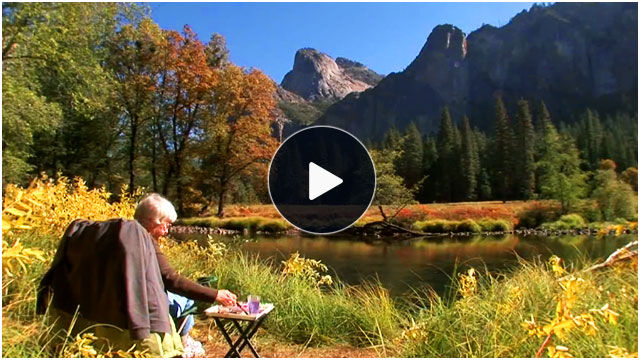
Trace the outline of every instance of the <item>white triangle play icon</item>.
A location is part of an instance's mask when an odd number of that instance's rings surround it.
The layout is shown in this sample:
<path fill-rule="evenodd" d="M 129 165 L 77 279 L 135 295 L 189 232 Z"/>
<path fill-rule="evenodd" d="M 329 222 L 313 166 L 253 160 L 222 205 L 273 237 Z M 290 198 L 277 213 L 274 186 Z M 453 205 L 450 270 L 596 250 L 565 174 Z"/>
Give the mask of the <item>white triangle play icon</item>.
<path fill-rule="evenodd" d="M 309 178 L 308 182 L 309 186 L 309 200 L 313 200 L 342 183 L 343 183 L 343 180 L 326 170 L 316 164 L 312 162 L 309 162 Z"/>

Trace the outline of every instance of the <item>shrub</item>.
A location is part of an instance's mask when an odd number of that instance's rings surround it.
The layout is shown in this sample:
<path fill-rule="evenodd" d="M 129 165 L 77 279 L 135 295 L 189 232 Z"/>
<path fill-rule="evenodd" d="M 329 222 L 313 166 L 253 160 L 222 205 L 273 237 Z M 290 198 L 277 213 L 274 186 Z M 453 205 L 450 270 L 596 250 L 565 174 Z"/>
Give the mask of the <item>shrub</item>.
<path fill-rule="evenodd" d="M 630 185 L 617 179 L 615 171 L 611 170 L 598 170 L 594 179 L 596 186 L 593 196 L 596 201 L 601 212 L 603 220 L 612 220 L 619 217 L 630 219 L 637 215 L 637 201 L 634 193 Z"/>
<path fill-rule="evenodd" d="M 575 212 L 581 215 L 586 221 L 591 222 L 597 222 L 602 221 L 602 214 L 600 210 L 596 201 L 589 199 L 579 202 L 576 206 Z"/>
<path fill-rule="evenodd" d="M 468 271 L 454 279 L 454 301 L 428 293 L 421 297 L 422 302 L 415 314 L 404 319 L 405 326 L 400 336 L 393 341 L 399 348 L 399 357 L 449 357 L 453 358 L 468 357 L 534 357 L 541 348 L 545 352 L 541 355 L 553 355 L 552 350 L 569 348 L 567 356 L 594 357 L 637 356 L 637 328 L 638 311 L 635 299 L 637 295 L 637 269 L 631 264 L 618 263 L 613 268 L 600 271 L 570 273 L 568 279 L 558 281 L 558 272 L 565 276 L 569 270 L 560 267 L 561 262 L 551 264 L 522 262 L 518 269 L 507 275 Z M 547 335 L 552 341 L 545 342 Z M 608 297 L 603 294 L 617 294 Z"/>
<path fill-rule="evenodd" d="M 499 219 L 489 219 L 485 218 L 477 221 L 477 222 L 480 227 L 482 231 L 489 232 L 508 232 L 512 230 L 512 225 L 508 221 Z"/>
<path fill-rule="evenodd" d="M 434 233 L 447 233 L 453 231 L 449 221 L 445 220 L 427 220 L 425 221 L 419 221 L 414 223 L 414 227 L 419 230 L 423 232 Z"/>
<path fill-rule="evenodd" d="M 436 220 L 416 221 L 413 226 L 420 231 L 430 233 L 458 233 L 465 232 L 478 233 L 482 231 L 482 228 L 474 221 L 470 219 L 462 221 Z"/>
<path fill-rule="evenodd" d="M 290 227 L 286 222 L 282 220 L 270 219 L 265 219 L 260 221 L 258 228 L 258 230 L 263 232 L 274 233 L 283 232 L 287 231 Z"/>
<path fill-rule="evenodd" d="M 462 232 L 479 233 L 483 230 L 481 228 L 475 221 L 468 219 L 465 220 L 456 224 L 456 231 L 454 232 Z"/>
<path fill-rule="evenodd" d="M 582 229 L 586 227 L 586 223 L 584 219 L 578 214 L 573 213 L 571 214 L 563 215 L 560 219 L 554 222 L 546 223 L 540 226 L 545 229 L 555 230 L 572 229 L 570 230 Z"/>
<path fill-rule="evenodd" d="M 518 214 L 518 228 L 538 228 L 541 224 L 554 221 L 558 219 L 560 210 L 557 206 L 552 206 L 544 205 L 537 203 Z"/>
<path fill-rule="evenodd" d="M 67 226 L 74 220 L 80 218 L 97 221 L 106 220 L 113 218 L 133 218 L 137 199 L 143 194 L 138 189 L 133 196 L 129 196 L 124 186 L 121 190 L 120 201 L 116 202 L 109 202 L 109 198 L 113 195 L 103 187 L 89 190 L 82 178 L 75 178 L 72 183 L 68 178 L 61 176 L 55 181 L 44 176 L 33 181 L 31 185 L 26 189 L 10 184 L 6 187 L 3 197 L 3 233 L 8 229 L 4 224 L 15 224 L 15 229 L 37 228 L 37 232 L 58 235 L 62 235 Z"/>

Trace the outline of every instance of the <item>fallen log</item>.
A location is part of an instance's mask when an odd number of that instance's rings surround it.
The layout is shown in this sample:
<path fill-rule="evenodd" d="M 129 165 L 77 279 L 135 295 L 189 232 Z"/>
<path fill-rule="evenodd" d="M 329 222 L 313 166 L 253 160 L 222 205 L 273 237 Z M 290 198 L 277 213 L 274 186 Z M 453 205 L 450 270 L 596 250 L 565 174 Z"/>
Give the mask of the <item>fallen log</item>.
<path fill-rule="evenodd" d="M 638 256 L 638 240 L 631 242 L 623 247 L 618 249 L 611 254 L 605 261 L 601 262 L 579 272 L 584 272 L 593 271 L 611 266 L 618 262 L 630 259 Z M 569 274 L 559 279 L 560 281 L 564 280 L 569 277 L 575 274 Z M 635 246 L 637 248 L 634 250 L 629 250 Z"/>
<path fill-rule="evenodd" d="M 393 224 L 386 221 L 375 221 L 366 224 L 361 228 L 364 230 L 370 229 L 376 227 L 380 227 L 384 229 L 389 229 L 393 231 L 420 237 L 431 236 L 435 236 L 435 234 L 425 233 L 404 228 L 398 225 Z"/>

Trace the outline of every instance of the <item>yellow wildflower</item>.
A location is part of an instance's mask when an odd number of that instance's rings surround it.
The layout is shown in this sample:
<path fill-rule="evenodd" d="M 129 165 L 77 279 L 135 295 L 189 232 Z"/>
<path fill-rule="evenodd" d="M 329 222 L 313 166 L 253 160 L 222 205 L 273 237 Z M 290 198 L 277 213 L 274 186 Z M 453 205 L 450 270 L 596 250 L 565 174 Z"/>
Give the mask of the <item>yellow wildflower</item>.
<path fill-rule="evenodd" d="M 569 350 L 567 347 L 558 345 L 559 346 L 549 346 L 548 349 L 549 357 L 552 358 L 573 358 L 573 355 L 568 352 Z"/>
<path fill-rule="evenodd" d="M 638 358 L 638 354 L 637 352 L 631 353 L 625 348 L 624 347 L 612 346 L 606 346 L 610 348 L 609 352 L 608 357 L 615 358 Z"/>
<path fill-rule="evenodd" d="M 472 295 L 476 292 L 477 288 L 477 280 L 475 276 L 475 268 L 471 268 L 467 270 L 467 275 L 459 274 L 459 291 L 464 298 L 468 297 Z"/>
<path fill-rule="evenodd" d="M 605 321 L 607 321 L 612 325 L 617 325 L 617 321 L 620 314 L 610 309 L 609 304 L 607 303 L 600 309 L 590 309 L 589 311 L 592 313 L 596 313 L 601 315 L 604 317 Z"/>
<path fill-rule="evenodd" d="M 562 260 L 559 256 L 554 255 L 552 256 L 551 256 L 548 262 L 551 267 L 552 270 L 556 276 L 560 276 L 564 274 L 565 272 L 564 268 L 562 266 Z"/>

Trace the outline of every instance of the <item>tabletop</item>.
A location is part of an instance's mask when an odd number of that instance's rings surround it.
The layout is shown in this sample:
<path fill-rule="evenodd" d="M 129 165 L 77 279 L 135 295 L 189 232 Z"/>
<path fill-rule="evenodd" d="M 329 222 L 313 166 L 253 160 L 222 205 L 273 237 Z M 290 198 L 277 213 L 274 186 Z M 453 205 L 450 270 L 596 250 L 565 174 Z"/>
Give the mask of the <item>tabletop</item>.
<path fill-rule="evenodd" d="M 256 321 L 270 313 L 274 309 L 274 305 L 270 303 L 260 304 L 260 312 L 256 314 L 235 313 L 225 312 L 227 308 L 219 305 L 215 305 L 208 308 L 204 311 L 208 317 L 212 317 L 232 319 L 252 321 Z"/>

